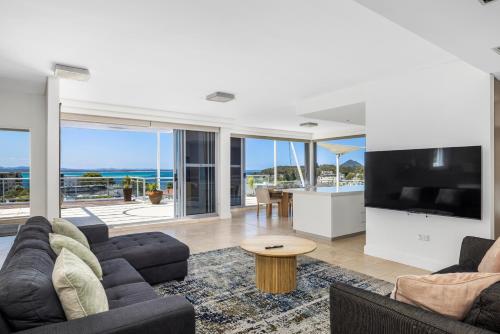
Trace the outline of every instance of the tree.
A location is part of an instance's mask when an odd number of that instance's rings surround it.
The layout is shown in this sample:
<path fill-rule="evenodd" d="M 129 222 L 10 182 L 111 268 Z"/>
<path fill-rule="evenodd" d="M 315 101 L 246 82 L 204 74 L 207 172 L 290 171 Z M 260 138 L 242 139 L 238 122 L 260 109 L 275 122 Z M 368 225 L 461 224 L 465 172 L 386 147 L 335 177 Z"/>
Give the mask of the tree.
<path fill-rule="evenodd" d="M 81 176 L 84 178 L 91 178 L 89 179 L 81 179 L 79 182 L 80 185 L 111 185 L 115 183 L 113 178 L 104 178 L 102 174 L 98 172 L 86 172 Z"/>

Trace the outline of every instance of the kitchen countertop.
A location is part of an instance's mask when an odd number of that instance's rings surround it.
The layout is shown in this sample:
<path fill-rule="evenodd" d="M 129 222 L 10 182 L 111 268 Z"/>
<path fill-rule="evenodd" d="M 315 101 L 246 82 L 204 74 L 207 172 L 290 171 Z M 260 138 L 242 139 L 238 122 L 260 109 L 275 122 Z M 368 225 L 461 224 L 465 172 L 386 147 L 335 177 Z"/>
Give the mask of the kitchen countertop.
<path fill-rule="evenodd" d="M 321 196 L 343 196 L 347 195 L 363 193 L 362 186 L 355 186 L 351 187 L 339 187 L 339 190 L 335 187 L 322 187 L 302 188 L 298 188 L 284 189 L 281 191 L 285 192 L 296 193 Z"/>

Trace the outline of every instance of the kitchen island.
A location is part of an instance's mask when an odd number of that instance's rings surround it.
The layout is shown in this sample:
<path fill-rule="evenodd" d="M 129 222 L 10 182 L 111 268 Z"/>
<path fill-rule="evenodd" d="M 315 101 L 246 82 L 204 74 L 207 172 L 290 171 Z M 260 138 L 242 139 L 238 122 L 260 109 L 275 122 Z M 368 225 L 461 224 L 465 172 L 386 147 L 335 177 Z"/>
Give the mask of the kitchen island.
<path fill-rule="evenodd" d="M 365 231 L 366 226 L 364 202 L 364 193 L 361 187 L 315 187 L 308 189 L 286 189 L 284 191 L 293 193 L 293 227 L 295 231 L 332 239 L 355 234 Z"/>

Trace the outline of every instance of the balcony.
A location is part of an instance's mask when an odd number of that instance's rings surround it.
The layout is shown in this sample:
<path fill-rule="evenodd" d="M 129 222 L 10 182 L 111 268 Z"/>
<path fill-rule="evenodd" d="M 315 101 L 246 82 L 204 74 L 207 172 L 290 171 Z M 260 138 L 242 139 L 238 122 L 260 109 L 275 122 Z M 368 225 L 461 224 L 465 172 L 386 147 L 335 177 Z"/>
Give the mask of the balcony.
<path fill-rule="evenodd" d="M 174 211 L 173 188 L 166 186 L 174 181 L 172 177 L 150 178 L 131 177 L 132 200 L 125 202 L 123 192 L 122 179 L 114 177 L 76 177 L 69 176 L 61 178 L 61 217 L 87 223 L 102 222 L 110 226 L 116 226 L 130 224 L 141 224 L 174 218 Z M 2 178 L 0 182 L 0 219 L 13 219 L 26 217 L 30 215 L 29 200 L 29 178 Z M 155 205 L 151 204 L 147 195 L 146 184 L 158 182 L 164 190 L 164 196 L 160 204 Z"/>

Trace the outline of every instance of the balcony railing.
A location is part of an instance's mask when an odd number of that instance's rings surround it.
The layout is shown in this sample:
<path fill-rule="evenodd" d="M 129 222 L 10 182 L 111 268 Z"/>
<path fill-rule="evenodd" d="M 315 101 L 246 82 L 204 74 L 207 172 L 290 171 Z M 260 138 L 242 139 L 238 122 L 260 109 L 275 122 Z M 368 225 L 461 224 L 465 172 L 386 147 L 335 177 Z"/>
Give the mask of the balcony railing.
<path fill-rule="evenodd" d="M 21 177 L 19 178 L 0 178 L 0 187 L 1 194 L 0 203 L 25 203 L 29 202 L 29 197 L 30 179 Z"/>
<path fill-rule="evenodd" d="M 106 199 L 118 199 L 123 198 L 123 177 L 113 177 L 103 176 L 93 177 L 71 176 L 65 176 L 61 178 L 61 193 L 63 201 L 91 200 Z M 29 204 L 30 178 L 0 178 L 0 204 Z M 172 188 L 173 184 L 173 177 L 160 177 L 159 179 L 154 177 L 147 178 L 139 177 L 131 177 L 132 197 L 137 200 L 145 200 L 147 195 L 147 184 L 160 182 L 160 187 L 165 193 L 167 200 L 173 196 Z"/>
<path fill-rule="evenodd" d="M 92 177 L 70 176 L 61 177 L 61 190 L 64 200 L 85 200 L 108 199 L 115 199 L 124 198 L 122 185 L 123 177 Z M 173 177 L 148 178 L 138 177 L 130 177 L 131 181 L 132 197 L 135 199 L 145 200 L 147 195 L 147 184 L 160 182 L 160 189 L 164 190 L 168 198 L 172 193 L 173 181 Z"/>

